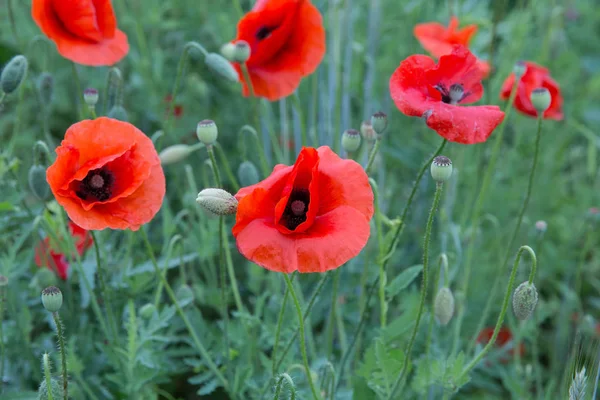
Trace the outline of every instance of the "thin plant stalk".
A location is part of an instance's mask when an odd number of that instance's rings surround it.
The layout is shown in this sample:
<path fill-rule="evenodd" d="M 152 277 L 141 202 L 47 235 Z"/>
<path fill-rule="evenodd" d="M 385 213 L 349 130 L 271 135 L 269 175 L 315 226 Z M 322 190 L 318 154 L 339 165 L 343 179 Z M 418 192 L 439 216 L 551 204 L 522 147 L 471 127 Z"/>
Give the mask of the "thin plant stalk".
<path fill-rule="evenodd" d="M 59 317 L 58 312 L 53 312 L 52 314 L 57 330 L 57 335 L 61 360 L 62 369 L 61 370 L 62 375 L 63 385 L 64 400 L 68 400 L 68 383 L 67 360 L 66 355 L 64 335 L 62 323 Z M 48 389 L 50 392 L 50 387 Z"/>
<path fill-rule="evenodd" d="M 527 251 L 530 255 L 532 259 L 532 265 L 528 281 L 532 285 L 537 268 L 537 260 L 535 252 L 528 246 L 521 246 L 517 254 L 511 273 L 502 305 L 501 311 L 496 323 L 492 336 L 488 343 L 478 355 L 474 357 L 472 361 L 464 368 L 457 380 L 459 381 L 474 368 L 477 364 L 489 351 L 493 345 L 494 345 L 507 312 L 509 302 L 513 288 L 516 275 L 520 260 L 523 252 Z"/>
<path fill-rule="evenodd" d="M 219 283 L 221 295 L 221 302 L 223 322 L 223 326 L 225 345 L 225 354 L 226 370 L 229 371 L 230 349 L 229 335 L 228 334 L 229 317 L 227 299 L 226 276 L 226 269 L 224 259 L 224 217 L 220 215 L 219 220 L 219 277 L 220 283 Z"/>
<path fill-rule="evenodd" d="M 105 303 L 106 312 L 109 326 L 112 331 L 113 340 L 116 340 L 118 336 L 116 324 L 112 309 L 112 305 L 110 291 L 106 284 L 105 277 L 105 272 L 104 268 L 102 264 L 99 245 L 97 238 L 94 231 L 90 231 L 93 240 L 95 251 L 97 266 L 97 273 L 100 285 L 101 292 L 105 299 L 104 303 Z"/>
<path fill-rule="evenodd" d="M 222 384 L 226 391 L 235 398 L 238 398 L 231 390 L 228 381 L 220 371 L 212 359 L 209 353 L 198 337 L 187 316 L 183 311 L 169 283 L 160 271 L 151 245 L 144 227 L 143 226 L 140 230 L 146 249 L 157 276 L 162 281 L 168 295 L 176 309 L 178 314 L 184 323 L 190 335 L 195 346 L 208 367 Z"/>
<path fill-rule="evenodd" d="M 273 348 L 271 355 L 272 361 L 272 375 L 275 376 L 276 372 L 277 348 L 278 348 L 281 331 L 285 309 L 289 295 L 289 289 L 286 285 L 286 287 L 278 319 L 275 338 Z M 292 276 L 292 282 L 295 277 L 295 270 Z"/>
<path fill-rule="evenodd" d="M 339 286 L 340 272 L 340 267 L 334 273 L 331 303 L 331 307 L 326 331 L 326 359 L 330 359 L 331 355 L 333 351 L 333 347 L 335 327 L 337 308 L 337 299 Z"/>
<path fill-rule="evenodd" d="M 218 188 L 222 188 L 222 182 L 217 162 L 215 156 L 213 148 L 213 145 L 209 145 L 205 147 L 207 148 L 207 150 L 212 166 L 213 171 L 217 185 Z"/>
<path fill-rule="evenodd" d="M 481 187 L 477 195 L 472 215 L 472 227 L 468 242 L 469 243 L 467 252 L 462 280 L 463 284 L 460 290 L 467 299 L 471 268 L 475 247 L 474 243 L 475 239 L 475 231 L 478 226 L 486 194 L 492 179 L 492 175 L 495 170 L 496 163 L 499 156 L 504 134 L 515 99 L 520 78 L 515 80 L 514 84 L 507 103 L 504 110 L 505 116 L 497 134 L 495 134 L 496 140 L 492 149 L 492 153 L 486 170 L 483 179 Z M 456 320 L 451 354 L 455 354 L 457 350 L 464 316 L 464 307 L 460 307 L 458 313 Z"/>
<path fill-rule="evenodd" d="M 378 151 L 381 143 L 381 139 L 377 138 L 374 145 L 371 150 L 369 156 L 367 164 L 365 168 L 365 172 L 368 174 L 373 164 Z"/>
<path fill-rule="evenodd" d="M 432 206 L 428 218 L 425 231 L 423 253 L 423 273 L 421 289 L 421 294 L 417 317 L 413 331 L 405 352 L 404 363 L 388 397 L 388 400 L 391 400 L 401 383 L 407 371 L 412 349 L 418 332 L 427 296 L 429 259 L 429 249 L 434 217 L 438 207 L 442 192 L 443 186 L 443 182 L 437 182 Z"/>
<path fill-rule="evenodd" d="M 287 274 L 283 274 L 286 283 L 291 297 L 295 306 L 299 322 L 299 326 L 300 346 L 305 370 L 307 378 L 313 397 L 313 399 L 318 400 L 321 398 L 320 397 L 316 390 L 316 388 L 312 379 L 312 375 L 306 351 L 305 334 L 304 318 L 301 307 L 291 281 Z"/>
<path fill-rule="evenodd" d="M 400 222 L 395 228 L 394 235 L 386 254 L 380 261 L 383 265 L 384 271 L 396 247 L 406 222 L 407 215 L 421 180 L 426 171 L 430 166 L 434 158 L 438 156 L 445 147 L 448 140 L 444 139 L 438 148 L 422 166 L 413 185 L 410 195 L 400 217 Z M 338 380 L 336 384 L 337 389 L 341 383 L 345 365 L 366 321 L 370 300 L 374 294 L 375 290 L 380 278 L 379 274 L 372 284 L 370 284 L 367 290 L 367 294 L 364 308 L 361 314 L 360 320 L 358 325 L 354 332 L 353 338 L 350 343 L 348 348 L 346 348 L 339 368 Z"/>
<path fill-rule="evenodd" d="M 47 353 L 46 352 L 43 356 L 43 366 L 46 385 L 47 393 L 47 399 L 50 400 L 54 400 L 52 391 L 51 378 L 51 369 L 50 364 L 49 357 Z"/>
<path fill-rule="evenodd" d="M 514 247 L 516 240 L 522 224 L 523 218 L 528 206 L 532 194 L 536 169 L 538 161 L 541 137 L 542 116 L 541 115 L 538 119 L 536 138 L 535 142 L 534 155 L 528 181 L 528 186 L 526 191 L 526 195 L 518 215 L 516 224 L 511 237 L 500 271 L 504 271 L 509 261 L 511 252 L 510 249 Z M 499 284 L 499 276 L 497 276 L 490 292 L 491 294 L 488 298 L 485 310 L 489 309 L 491 303 L 495 297 L 496 290 Z M 481 319 L 481 324 L 485 323 L 484 318 L 488 318 L 485 312 Z M 475 335 L 471 341 L 472 345 L 475 341 Z"/>

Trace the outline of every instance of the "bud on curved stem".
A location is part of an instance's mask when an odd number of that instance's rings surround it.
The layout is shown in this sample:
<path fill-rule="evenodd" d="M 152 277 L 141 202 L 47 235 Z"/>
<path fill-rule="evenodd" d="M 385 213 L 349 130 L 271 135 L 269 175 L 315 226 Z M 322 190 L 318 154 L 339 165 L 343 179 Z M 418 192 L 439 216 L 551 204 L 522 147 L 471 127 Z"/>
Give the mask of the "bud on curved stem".
<path fill-rule="evenodd" d="M 0 74 L 0 87 L 5 94 L 10 94 L 17 90 L 25 78 L 28 68 L 28 61 L 26 57 L 22 55 L 17 55 L 8 62 Z"/>
<path fill-rule="evenodd" d="M 283 387 L 286 386 L 290 392 L 289 400 L 295 400 L 297 395 L 295 385 L 290 375 L 286 373 L 282 373 L 277 379 L 277 383 L 276 388 L 275 395 L 272 400 L 279 400 L 281 397 Z"/>
<path fill-rule="evenodd" d="M 501 327 L 504 321 L 510 297 L 514 284 L 514 282 L 522 253 L 526 251 L 529 253 L 532 259 L 532 265 L 528 282 L 532 285 L 537 268 L 537 260 L 535 252 L 528 246 L 525 245 L 520 247 L 515 260 L 511 273 L 503 302 L 501 311 L 496 323 L 495 329 L 491 338 L 487 344 L 483 349 L 463 370 L 461 374 L 457 379 L 459 381 L 474 368 L 477 364 L 489 351 L 494 344 L 496 340 Z"/>
<path fill-rule="evenodd" d="M 51 369 L 49 357 L 48 353 L 44 353 L 43 356 L 43 366 L 46 385 L 46 391 L 47 395 L 46 395 L 48 400 L 54 400 L 52 390 Z"/>

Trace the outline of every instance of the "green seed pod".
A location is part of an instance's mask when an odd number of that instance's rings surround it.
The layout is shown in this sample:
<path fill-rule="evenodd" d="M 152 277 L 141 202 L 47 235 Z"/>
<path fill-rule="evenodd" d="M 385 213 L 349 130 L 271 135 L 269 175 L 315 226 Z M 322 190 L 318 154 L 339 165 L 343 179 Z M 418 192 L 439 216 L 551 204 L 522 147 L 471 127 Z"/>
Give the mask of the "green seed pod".
<path fill-rule="evenodd" d="M 183 144 L 178 144 L 176 145 L 170 146 L 164 149 L 159 155 L 160 160 L 162 165 L 168 165 L 176 163 L 181 161 L 187 158 L 193 151 L 193 147 Z"/>
<path fill-rule="evenodd" d="M 125 122 L 128 122 L 128 116 L 127 112 L 123 107 L 119 105 L 115 105 L 109 112 L 107 116 L 111 118 Z"/>
<path fill-rule="evenodd" d="M 245 63 L 250 57 L 251 53 L 251 49 L 248 43 L 249 42 L 243 41 L 245 40 L 241 40 L 239 41 L 238 41 L 234 44 L 235 48 L 234 56 L 233 61 L 240 63 Z"/>
<path fill-rule="evenodd" d="M 259 173 L 256 166 L 250 161 L 245 161 L 240 164 L 238 170 L 238 177 L 240 181 L 241 186 L 244 187 L 248 186 L 253 185 L 259 182 Z"/>
<path fill-rule="evenodd" d="M 525 73 L 527 68 L 526 64 L 522 61 L 518 61 L 515 65 L 514 64 L 513 71 L 516 77 L 518 78 L 522 77 Z"/>
<path fill-rule="evenodd" d="M 435 298 L 434 303 L 434 312 L 437 319 L 440 324 L 444 326 L 448 324 L 454 314 L 455 304 L 454 298 L 453 294 L 449 288 L 443 286 L 438 292 Z"/>
<path fill-rule="evenodd" d="M 372 115 L 371 120 L 371 125 L 373 129 L 376 133 L 380 135 L 386 130 L 388 123 L 387 115 L 380 111 Z"/>
<path fill-rule="evenodd" d="M 513 310 L 516 317 L 520 320 L 524 320 L 528 319 L 536 307 L 538 300 L 538 294 L 535 285 L 526 281 L 525 281 L 516 288 L 513 295 Z"/>
<path fill-rule="evenodd" d="M 347 129 L 342 135 L 341 143 L 344 150 L 348 153 L 352 153 L 358 150 L 360 146 L 361 142 L 361 135 L 357 130 L 353 129 Z"/>
<path fill-rule="evenodd" d="M 213 188 L 209 188 L 201 191 L 198 195 L 196 201 L 205 209 L 217 215 L 222 215 L 220 216 L 236 214 L 237 210 L 238 202 L 236 198 L 226 191 L 221 189 Z"/>
<path fill-rule="evenodd" d="M 218 54 L 214 53 L 210 53 L 205 56 L 205 62 L 208 67 L 216 73 L 225 79 L 231 82 L 238 82 L 239 80 L 238 74 L 230 62 L 222 56 Z"/>
<path fill-rule="evenodd" d="M 213 144 L 217 141 L 218 135 L 218 130 L 217 126 L 214 121 L 206 119 L 199 122 L 197 126 L 196 133 L 199 141 L 208 146 Z"/>
<path fill-rule="evenodd" d="M 437 156 L 434 160 L 431 165 L 431 174 L 434 180 L 440 183 L 445 182 L 451 177 L 452 173 L 452 164 L 451 160 L 447 157 L 443 156 Z"/>
<path fill-rule="evenodd" d="M 41 297 L 43 305 L 48 311 L 53 313 L 59 311 L 62 305 L 63 301 L 63 296 L 61 290 L 54 286 L 49 286 L 42 291 Z"/>
<path fill-rule="evenodd" d="M 148 303 L 141 307 L 139 311 L 142 318 L 148 320 L 152 317 L 157 310 L 154 304 Z"/>
<path fill-rule="evenodd" d="M 94 88 L 88 88 L 84 90 L 83 94 L 84 102 L 90 107 L 95 107 L 97 103 L 99 98 L 99 93 L 97 92 L 99 91 Z"/>
<path fill-rule="evenodd" d="M 543 88 L 537 88 L 532 91 L 530 95 L 530 99 L 532 104 L 538 113 L 542 113 L 547 110 L 550 106 L 552 99 L 552 97 L 548 89 L 541 87 Z"/>
<path fill-rule="evenodd" d="M 46 107 L 50 105 L 52 101 L 54 84 L 53 78 L 50 73 L 44 72 L 38 78 L 36 84 L 40 97 L 41 103 Z"/>
<path fill-rule="evenodd" d="M 50 192 L 50 188 L 48 183 L 46 179 L 46 168 L 40 165 L 34 165 L 30 167 L 28 174 L 28 182 L 30 189 L 36 198 L 41 201 L 45 201 L 49 196 Z"/>
<path fill-rule="evenodd" d="M 21 55 L 17 55 L 10 60 L 0 74 L 0 86 L 3 92 L 9 95 L 17 89 L 25 78 L 28 68 L 28 62 L 25 56 Z"/>

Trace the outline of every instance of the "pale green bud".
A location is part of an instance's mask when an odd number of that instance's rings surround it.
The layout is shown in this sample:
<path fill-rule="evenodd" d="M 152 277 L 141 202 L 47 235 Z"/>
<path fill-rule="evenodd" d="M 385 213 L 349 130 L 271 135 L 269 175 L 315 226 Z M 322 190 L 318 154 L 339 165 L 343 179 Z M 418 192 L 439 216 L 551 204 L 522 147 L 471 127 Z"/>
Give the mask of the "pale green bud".
<path fill-rule="evenodd" d="M 434 312 L 437 319 L 440 324 L 444 326 L 448 324 L 454 314 L 455 304 L 454 298 L 453 294 L 449 288 L 443 286 L 438 292 L 435 298 L 434 303 Z"/>
<path fill-rule="evenodd" d="M 526 281 L 525 281 L 516 288 L 513 295 L 513 310 L 516 317 L 520 320 L 527 320 L 533 312 L 538 302 L 538 294 L 535 285 Z"/>
<path fill-rule="evenodd" d="M 222 215 L 220 216 L 236 214 L 237 210 L 238 202 L 236 198 L 225 190 L 214 188 L 209 188 L 201 191 L 198 195 L 196 201 L 205 209 L 217 215 Z"/>

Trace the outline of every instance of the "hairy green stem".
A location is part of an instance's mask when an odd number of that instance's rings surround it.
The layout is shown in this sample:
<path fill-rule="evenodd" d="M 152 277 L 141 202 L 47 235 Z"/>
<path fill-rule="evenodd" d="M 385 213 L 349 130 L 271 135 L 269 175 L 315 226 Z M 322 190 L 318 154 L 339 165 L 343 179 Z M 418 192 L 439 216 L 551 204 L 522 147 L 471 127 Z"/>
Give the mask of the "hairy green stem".
<path fill-rule="evenodd" d="M 226 239 L 224 236 L 224 217 L 220 215 L 219 220 L 219 274 L 222 312 L 223 321 L 225 346 L 225 362 L 227 367 L 226 370 L 229 371 L 230 347 L 228 331 L 229 319 L 227 299 L 226 280 L 226 268 L 224 260 L 224 242 Z"/>
<path fill-rule="evenodd" d="M 64 335 L 62 323 L 59 317 L 58 312 L 53 312 L 52 314 L 57 330 L 57 335 L 62 368 L 61 372 L 62 374 L 63 386 L 64 400 L 68 400 L 68 381 L 67 362 Z M 49 392 L 51 387 L 48 387 Z"/>
<path fill-rule="evenodd" d="M 159 269 L 153 250 L 144 227 L 140 228 L 143 241 L 157 276 L 162 281 L 168 295 L 176 309 L 177 312 L 184 323 L 190 335 L 195 346 L 208 367 L 221 383 L 230 396 L 235 399 L 237 398 L 236 394 L 231 391 L 228 381 L 220 371 L 212 359 L 209 353 L 198 337 L 187 316 L 183 311 L 170 285 Z"/>
<path fill-rule="evenodd" d="M 276 356 L 280 338 L 281 330 L 285 309 L 289 295 L 289 289 L 286 285 L 286 288 L 278 318 L 275 338 L 272 352 L 271 356 L 272 360 L 272 375 L 275 376 L 276 372 Z M 294 279 L 295 275 L 295 270 L 292 276 L 292 280 Z"/>
<path fill-rule="evenodd" d="M 47 353 L 46 352 L 43 356 L 43 366 L 46 385 L 47 395 L 47 399 L 50 400 L 54 400 L 52 391 L 51 378 L 51 369 L 50 364 L 49 357 Z"/>
<path fill-rule="evenodd" d="M 307 378 L 313 397 L 313 399 L 318 400 L 321 398 L 320 397 L 316 390 L 315 386 L 312 379 L 312 375 L 306 351 L 305 334 L 304 318 L 301 307 L 291 281 L 287 274 L 283 274 L 286 283 L 291 297 L 295 306 L 299 322 L 299 326 L 300 346 L 304 365 L 305 371 Z"/>
<path fill-rule="evenodd" d="M 209 146 L 206 146 L 208 154 L 209 155 L 215 177 L 216 182 L 218 188 L 222 188 L 222 183 L 220 174 L 217 162 L 214 153 L 213 146 L 211 145 L 207 145 Z"/>
<path fill-rule="evenodd" d="M 109 326 L 112 331 L 113 339 L 116 341 L 118 337 L 118 334 L 115 320 L 112 308 L 112 300 L 110 290 L 111 289 L 107 287 L 105 279 L 105 271 L 102 264 L 99 245 L 95 231 L 90 231 L 93 240 L 95 251 L 97 266 L 97 273 L 101 292 L 104 297 L 104 302 Z"/>
<path fill-rule="evenodd" d="M 287 385 L 290 392 L 290 400 L 296 400 L 296 389 L 293 381 L 289 374 L 283 372 L 280 376 L 276 386 L 275 396 L 274 394 L 273 400 L 279 400 L 285 383 Z"/>
<path fill-rule="evenodd" d="M 389 395 L 388 400 L 392 399 L 407 371 L 412 349 L 420 324 L 427 296 L 428 278 L 429 254 L 429 249 L 434 217 L 438 207 L 442 192 L 443 186 L 443 182 L 437 182 L 432 206 L 428 218 L 425 231 L 423 253 L 423 273 L 421 289 L 421 294 L 417 317 L 413 331 L 405 352 L 404 362 L 398 377 L 395 382 Z"/>
<path fill-rule="evenodd" d="M 337 308 L 337 300 L 339 285 L 340 273 L 341 269 L 339 268 L 334 271 L 332 294 L 331 303 L 331 307 L 327 325 L 326 334 L 326 359 L 329 360 L 333 351 L 334 334 L 335 328 Z"/>
<path fill-rule="evenodd" d="M 378 138 L 377 138 L 374 145 L 371 150 L 366 167 L 365 166 L 365 171 L 367 174 L 369 173 L 379 149 L 381 142 L 382 139 Z"/>
<path fill-rule="evenodd" d="M 476 365 L 489 351 L 494 344 L 504 320 L 507 311 L 510 298 L 513 290 L 514 282 L 521 257 L 523 252 L 527 251 L 530 255 L 532 259 L 532 265 L 529 277 L 529 282 L 532 283 L 537 269 L 537 260 L 535 252 L 528 246 L 521 246 L 517 254 L 511 273 L 502 305 L 501 311 L 496 323 L 491 339 L 483 349 L 463 370 L 457 380 L 457 381 L 461 381 L 463 377 L 471 371 Z"/>

